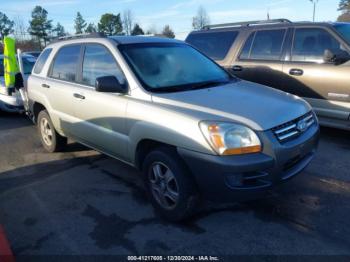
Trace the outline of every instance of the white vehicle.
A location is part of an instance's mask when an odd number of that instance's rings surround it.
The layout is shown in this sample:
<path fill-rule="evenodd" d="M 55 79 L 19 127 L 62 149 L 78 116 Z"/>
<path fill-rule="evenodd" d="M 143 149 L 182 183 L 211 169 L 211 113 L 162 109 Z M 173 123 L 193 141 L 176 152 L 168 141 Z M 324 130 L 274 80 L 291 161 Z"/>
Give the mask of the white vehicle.
<path fill-rule="evenodd" d="M 4 62 L 4 55 L 0 55 L 0 110 L 7 112 L 24 112 L 23 104 L 23 100 L 21 95 L 19 91 L 15 89 L 9 89 L 5 87 L 4 70 L 3 64 Z M 30 55 L 26 55 L 22 54 L 23 55 L 18 55 L 21 57 L 21 61 L 20 65 L 21 71 L 23 78 L 24 86 L 25 90 L 28 77 L 31 73 L 33 67 L 36 61 L 35 57 Z"/>

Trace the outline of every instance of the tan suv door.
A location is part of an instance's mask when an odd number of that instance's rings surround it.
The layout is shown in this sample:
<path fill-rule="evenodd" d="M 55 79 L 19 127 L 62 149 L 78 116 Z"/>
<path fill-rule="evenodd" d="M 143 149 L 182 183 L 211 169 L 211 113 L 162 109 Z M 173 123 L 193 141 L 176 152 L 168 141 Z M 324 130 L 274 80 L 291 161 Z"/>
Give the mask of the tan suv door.
<path fill-rule="evenodd" d="M 95 91 L 94 86 L 96 78 L 103 76 L 116 76 L 121 83 L 126 80 L 114 57 L 106 47 L 100 44 L 87 44 L 84 51 L 83 60 L 81 64 L 82 68 L 81 70 L 82 74 L 80 80 L 81 84 L 79 88 L 75 89 L 73 102 L 75 115 L 78 121 L 75 125 L 75 134 L 80 141 L 94 148 L 119 158 L 125 159 L 127 152 L 127 137 L 125 129 L 125 114 L 128 98 L 124 95 L 113 93 L 104 93 Z"/>
<path fill-rule="evenodd" d="M 286 61 L 283 66 L 283 71 L 285 75 L 283 86 L 284 84 L 284 90 L 305 98 L 313 107 L 317 114 L 321 117 L 343 120 L 348 120 L 350 113 L 350 62 L 339 65 L 324 62 L 323 57 L 325 50 L 328 49 L 334 53 L 338 53 L 344 51 L 345 47 L 340 39 L 332 31 L 327 28 L 319 27 L 301 27 L 295 29 L 289 61 Z"/>
<path fill-rule="evenodd" d="M 280 88 L 282 81 L 281 76 L 283 75 L 282 70 L 282 59 L 284 42 L 287 35 L 287 28 L 278 28 L 276 29 L 263 29 L 250 33 L 249 37 L 246 40 L 241 51 L 233 65 L 231 69 L 234 74 L 242 79 L 262 84 L 276 88 Z"/>

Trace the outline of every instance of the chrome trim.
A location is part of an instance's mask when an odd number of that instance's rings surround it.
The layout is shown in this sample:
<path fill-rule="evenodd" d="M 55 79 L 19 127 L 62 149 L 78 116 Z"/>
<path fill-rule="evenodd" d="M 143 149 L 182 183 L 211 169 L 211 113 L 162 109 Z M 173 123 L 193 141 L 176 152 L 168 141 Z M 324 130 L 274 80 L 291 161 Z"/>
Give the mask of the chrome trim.
<path fill-rule="evenodd" d="M 301 134 L 308 130 L 316 121 L 314 116 L 312 112 L 310 112 L 305 115 L 289 122 L 283 124 L 272 129 L 272 130 L 274 134 L 280 142 L 284 142 L 288 139 L 292 138 Z M 304 130 L 298 130 L 298 123 L 302 121 L 306 122 L 306 129 Z"/>
<path fill-rule="evenodd" d="M 297 127 L 297 125 L 295 124 L 293 124 L 289 126 L 277 131 L 275 131 L 275 134 L 279 135 L 280 134 L 285 132 L 289 130 Z"/>
<path fill-rule="evenodd" d="M 299 131 L 294 131 L 292 132 L 282 136 L 278 137 L 280 141 L 282 141 L 286 139 L 296 135 L 299 134 Z"/>

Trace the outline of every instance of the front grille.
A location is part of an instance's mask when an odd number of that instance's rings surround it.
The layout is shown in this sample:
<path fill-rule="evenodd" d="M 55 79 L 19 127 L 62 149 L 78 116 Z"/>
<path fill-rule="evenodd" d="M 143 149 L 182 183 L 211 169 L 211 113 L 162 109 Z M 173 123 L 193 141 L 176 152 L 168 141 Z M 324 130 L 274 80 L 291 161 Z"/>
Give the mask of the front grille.
<path fill-rule="evenodd" d="M 278 126 L 272 129 L 272 130 L 274 134 L 280 142 L 285 142 L 297 137 L 298 136 L 309 129 L 315 122 L 315 118 L 312 112 L 310 112 L 298 118 L 281 125 Z"/>

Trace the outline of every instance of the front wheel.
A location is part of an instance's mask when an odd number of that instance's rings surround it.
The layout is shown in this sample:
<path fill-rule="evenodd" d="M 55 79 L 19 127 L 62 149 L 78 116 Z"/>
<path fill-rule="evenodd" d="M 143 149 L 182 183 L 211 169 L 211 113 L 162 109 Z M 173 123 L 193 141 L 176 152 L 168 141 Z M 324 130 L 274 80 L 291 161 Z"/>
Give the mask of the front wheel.
<path fill-rule="evenodd" d="M 38 130 L 41 140 L 42 144 L 46 151 L 51 152 L 57 152 L 63 149 L 64 147 L 67 143 L 67 138 L 64 137 L 58 134 L 55 129 L 52 122 L 50 117 L 47 111 L 45 110 L 44 110 L 39 113 L 37 123 Z"/>
<path fill-rule="evenodd" d="M 160 148 L 151 152 L 146 158 L 143 165 L 144 178 L 145 182 L 146 190 L 153 205 L 157 213 L 169 221 L 179 221 L 184 220 L 194 214 L 198 205 L 199 199 L 196 187 L 191 175 L 181 158 L 177 155 L 176 151 L 170 148 Z"/>

